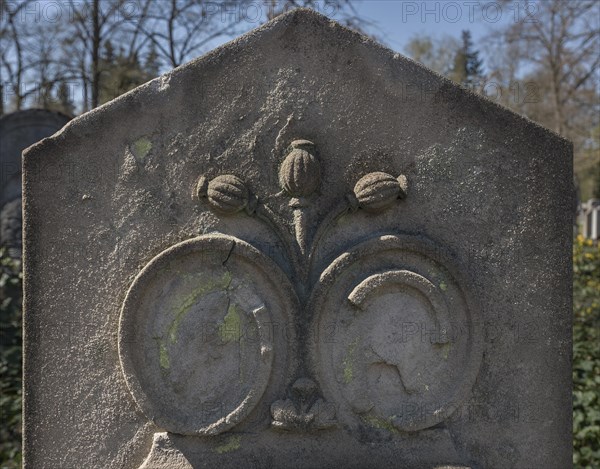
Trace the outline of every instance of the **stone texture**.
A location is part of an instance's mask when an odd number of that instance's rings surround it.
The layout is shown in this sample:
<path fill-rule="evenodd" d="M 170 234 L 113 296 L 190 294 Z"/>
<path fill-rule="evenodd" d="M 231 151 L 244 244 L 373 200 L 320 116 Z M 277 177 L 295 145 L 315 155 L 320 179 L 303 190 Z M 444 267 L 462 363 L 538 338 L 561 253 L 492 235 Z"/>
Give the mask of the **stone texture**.
<path fill-rule="evenodd" d="M 571 461 L 571 270 L 572 145 L 551 132 L 458 87 L 417 64 L 313 12 L 298 9 L 69 123 L 61 132 L 28 149 L 24 157 L 25 255 L 25 468 L 143 468 L 256 467 L 565 468 Z"/>

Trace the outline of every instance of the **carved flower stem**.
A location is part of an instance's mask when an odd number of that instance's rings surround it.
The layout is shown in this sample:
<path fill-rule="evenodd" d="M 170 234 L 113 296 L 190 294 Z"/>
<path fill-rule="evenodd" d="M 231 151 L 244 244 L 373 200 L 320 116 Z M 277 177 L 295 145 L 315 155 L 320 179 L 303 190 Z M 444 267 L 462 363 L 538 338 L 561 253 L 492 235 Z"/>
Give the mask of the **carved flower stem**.
<path fill-rule="evenodd" d="M 309 224 L 308 205 L 305 198 L 292 198 L 289 204 L 292 209 L 293 207 L 294 219 L 294 226 L 296 241 L 302 257 L 304 258 L 308 250 Z"/>
<path fill-rule="evenodd" d="M 281 188 L 291 199 L 288 205 L 293 209 L 295 241 L 300 255 L 299 261 L 300 269 L 300 282 L 305 290 L 308 276 L 308 264 L 306 256 L 308 252 L 310 222 L 308 210 L 308 198 L 316 194 L 321 182 L 321 173 L 319 161 L 316 155 L 315 143 L 307 140 L 294 140 L 287 150 L 287 154 L 279 169 L 279 180 Z"/>
<path fill-rule="evenodd" d="M 408 182 L 405 175 L 401 175 L 396 178 L 389 174 L 382 172 L 373 172 L 362 177 L 355 185 L 353 192 L 350 193 L 331 210 L 322 223 L 318 227 L 313 240 L 311 249 L 308 256 L 309 272 L 313 268 L 316 248 L 320 245 L 319 241 L 323 236 L 336 222 L 340 218 L 349 212 L 354 212 L 361 209 L 369 213 L 375 213 L 383 211 L 388 208 L 397 200 L 406 198 L 408 189 Z"/>
<path fill-rule="evenodd" d="M 323 221 L 319 225 L 313 238 L 308 256 L 308 268 L 311 272 L 314 263 L 314 259 L 316 256 L 316 250 L 320 244 L 319 241 L 323 236 L 336 222 L 340 218 L 351 211 L 351 204 L 347 199 L 343 199 L 329 212 Z"/>
<path fill-rule="evenodd" d="M 256 212 L 256 217 L 272 228 L 274 232 L 281 241 L 289 256 L 293 269 L 294 274 L 298 277 L 302 278 L 304 274 L 305 269 L 302 255 L 299 248 L 287 230 L 283 229 L 286 223 L 266 205 L 262 203 L 259 203 Z M 304 294 L 304 289 L 303 285 L 298 285 L 298 289 L 297 293 L 301 299 Z"/>

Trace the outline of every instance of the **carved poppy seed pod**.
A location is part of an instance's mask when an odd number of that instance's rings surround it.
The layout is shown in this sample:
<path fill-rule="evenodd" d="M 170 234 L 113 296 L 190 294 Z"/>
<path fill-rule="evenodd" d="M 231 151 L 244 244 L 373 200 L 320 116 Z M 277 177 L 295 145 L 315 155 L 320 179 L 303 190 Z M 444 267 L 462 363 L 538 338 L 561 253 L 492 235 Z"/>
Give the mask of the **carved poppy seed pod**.
<path fill-rule="evenodd" d="M 354 188 L 354 194 L 355 200 L 350 200 L 359 207 L 369 212 L 376 212 L 384 209 L 391 205 L 395 200 L 405 198 L 407 191 L 407 180 L 405 176 L 401 174 L 397 179 L 388 173 L 380 172 L 373 172 L 362 177 L 356 184 Z"/>
<path fill-rule="evenodd" d="M 320 165 L 314 153 L 314 144 L 307 140 L 296 140 L 291 143 L 289 153 L 284 160 L 279 171 L 279 179 L 281 187 L 289 196 L 297 198 L 306 197 L 312 194 L 318 189 L 320 182 Z"/>
<path fill-rule="evenodd" d="M 233 214 L 245 209 L 251 214 L 256 207 L 256 198 L 252 195 L 244 182 L 239 178 L 233 175 L 221 175 L 216 177 L 207 183 L 204 177 L 200 178 L 196 187 L 197 194 L 198 198 L 207 197 L 209 202 L 214 209 L 225 214 Z"/>

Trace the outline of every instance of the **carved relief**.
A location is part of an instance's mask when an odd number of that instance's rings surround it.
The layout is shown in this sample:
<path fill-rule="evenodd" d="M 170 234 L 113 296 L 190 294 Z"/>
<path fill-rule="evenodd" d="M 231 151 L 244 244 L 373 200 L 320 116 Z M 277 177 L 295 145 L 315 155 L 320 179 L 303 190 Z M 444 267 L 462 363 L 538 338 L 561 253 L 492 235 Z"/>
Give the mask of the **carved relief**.
<path fill-rule="evenodd" d="M 358 180 L 353 191 L 346 194 L 318 227 L 310 240 L 309 227 L 313 226 L 315 221 L 309 218 L 309 209 L 321 181 L 321 171 L 315 144 L 307 140 L 295 140 L 289 146 L 279 171 L 279 181 L 283 194 L 290 198 L 289 205 L 293 210 L 294 240 L 289 239 L 289 234 L 282 229 L 286 224 L 277 213 L 250 191 L 241 179 L 233 175 L 220 175 L 209 181 L 204 175 L 199 178 L 194 193 L 199 200 L 206 199 L 214 212 L 223 215 L 233 215 L 245 209 L 249 215 L 255 215 L 269 225 L 276 234 L 281 238 L 288 250 L 289 258 L 302 285 L 297 285 L 299 292 L 306 291 L 305 285 L 319 239 L 335 220 L 346 213 L 362 209 L 371 213 L 380 212 L 388 208 L 395 202 L 406 197 L 408 190 L 408 182 L 405 175 L 395 176 L 382 172 L 369 173 Z"/>
<path fill-rule="evenodd" d="M 315 149 L 315 145 L 311 142 L 307 140 L 297 140 L 292 142 L 288 150 L 288 154 L 282 163 L 279 174 L 280 185 L 287 195 L 294 198 L 302 198 L 310 196 L 318 189 L 320 182 L 320 165 L 314 153 Z"/>
<path fill-rule="evenodd" d="M 407 191 L 407 179 L 403 174 L 397 178 L 383 172 L 374 172 L 366 175 L 359 180 L 355 185 L 353 193 L 349 195 L 351 204 L 353 208 L 359 207 L 369 212 L 377 212 L 382 210 L 393 204 L 395 200 L 405 198 Z"/>
<path fill-rule="evenodd" d="M 202 177 L 199 180 L 196 187 L 196 194 L 199 198 L 203 197 L 207 197 L 212 207 L 218 212 L 225 214 L 234 214 L 246 209 L 247 213 L 252 214 L 255 210 L 257 201 L 256 197 L 251 194 L 249 190 L 241 179 L 233 175 L 221 175 L 208 182 L 206 178 Z"/>
<path fill-rule="evenodd" d="M 299 378 L 293 385 L 291 389 L 291 397 L 285 400 L 281 400 L 274 402 L 271 406 L 272 426 L 282 430 L 319 430 L 329 428 L 336 424 L 334 404 L 327 403 L 317 395 L 317 385 L 310 378 Z"/>
<path fill-rule="evenodd" d="M 276 265 L 252 246 L 237 238 L 221 235 L 206 235 L 183 242 L 165 251 L 151 261 L 135 279 L 128 293 L 122 309 L 119 334 L 119 352 L 123 371 L 130 390 L 141 409 L 160 427 L 178 434 L 213 435 L 233 427 L 249 414 L 260 400 L 269 381 L 273 365 L 287 366 L 288 347 L 282 337 L 272 334 L 271 327 L 274 322 L 285 324 L 289 321 L 289 314 L 297 307 L 293 293 L 280 291 L 287 281 Z"/>
<path fill-rule="evenodd" d="M 194 200 L 207 204 L 218 216 L 253 216 L 268 225 L 284 244 L 292 272 L 289 280 L 269 258 L 244 241 L 224 235 L 203 236 L 177 245 L 155 258 L 136 278 L 125 301 L 121 321 L 120 354 L 128 384 L 140 407 L 162 428 L 181 434 L 211 435 L 222 432 L 241 422 L 261 399 L 268 384 L 275 387 L 281 398 L 271 403 L 271 428 L 289 431 L 311 431 L 332 428 L 338 420 L 351 427 L 377 425 L 396 433 L 427 428 L 447 419 L 472 386 L 482 357 L 475 308 L 464 289 L 464 282 L 440 249 L 423 238 L 389 235 L 366 240 L 343 253 L 321 273 L 312 272 L 320 239 L 340 216 L 362 210 L 375 216 L 408 196 L 408 178 L 377 171 L 364 175 L 319 224 L 311 219 L 322 178 L 317 147 L 308 140 L 294 140 L 287 149 L 279 171 L 280 197 L 288 197 L 294 224 L 289 232 L 283 217 L 253 193 L 245 180 L 227 173 L 210 179 L 201 175 L 193 190 Z M 263 331 L 269 321 L 294 317 L 313 318 L 309 336 L 300 334 L 295 343 L 278 342 Z M 272 367 L 287 367 L 289 353 L 299 362 L 294 382 L 286 391 L 283 383 L 269 383 Z M 208 320 L 221 324 L 215 346 L 203 347 L 196 339 L 199 323 Z M 225 328 L 233 323 L 257 329 L 260 341 L 229 340 Z M 217 395 L 220 389 L 228 389 L 222 408 L 200 418 L 199 405 Z M 308 280 L 317 274 L 319 280 L 313 284 Z"/>
<path fill-rule="evenodd" d="M 482 354 L 477 308 L 462 289 L 465 282 L 436 245 L 419 237 L 389 235 L 376 237 L 356 246 L 336 259 L 323 273 L 310 301 L 309 308 L 317 313 L 319 318 L 314 327 L 313 354 L 324 395 L 338 396 L 338 418 L 350 425 L 363 425 L 389 429 L 393 432 L 417 431 L 443 422 L 456 410 L 474 383 Z"/>

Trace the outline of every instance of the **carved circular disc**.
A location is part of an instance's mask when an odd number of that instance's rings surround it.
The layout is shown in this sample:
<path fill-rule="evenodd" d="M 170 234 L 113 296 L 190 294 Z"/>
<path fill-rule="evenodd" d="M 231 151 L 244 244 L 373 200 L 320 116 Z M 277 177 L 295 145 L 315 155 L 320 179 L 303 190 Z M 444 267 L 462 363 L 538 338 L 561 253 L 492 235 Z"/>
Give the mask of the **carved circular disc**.
<path fill-rule="evenodd" d="M 465 282 L 435 245 L 421 238 L 406 236 L 381 236 L 358 245 L 338 258 L 325 270 L 312 296 L 309 308 L 318 315 L 314 330 L 313 360 L 326 399 L 340 403 L 339 418 L 350 424 L 359 424 L 396 431 L 415 431 L 433 426 L 448 418 L 467 395 L 475 381 L 482 355 L 482 344 L 476 307 L 467 295 Z"/>
<path fill-rule="evenodd" d="M 174 433 L 193 435 L 211 435 L 225 431 L 242 421 L 260 401 L 269 381 L 275 352 L 286 357 L 285 344 L 278 343 L 271 330 L 274 321 L 285 322 L 295 306 L 292 287 L 276 265 L 252 246 L 237 238 L 221 235 L 206 235 L 180 243 L 158 255 L 140 272 L 129 289 L 122 309 L 119 328 L 119 353 L 123 372 L 128 386 L 139 407 L 156 425 Z"/>

